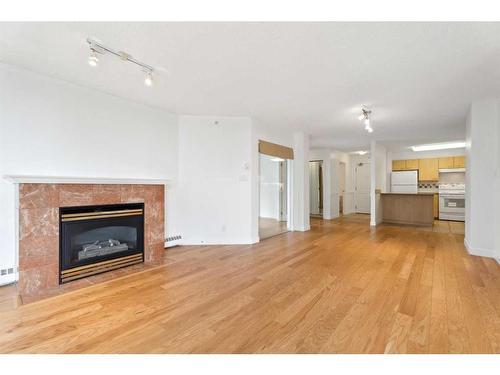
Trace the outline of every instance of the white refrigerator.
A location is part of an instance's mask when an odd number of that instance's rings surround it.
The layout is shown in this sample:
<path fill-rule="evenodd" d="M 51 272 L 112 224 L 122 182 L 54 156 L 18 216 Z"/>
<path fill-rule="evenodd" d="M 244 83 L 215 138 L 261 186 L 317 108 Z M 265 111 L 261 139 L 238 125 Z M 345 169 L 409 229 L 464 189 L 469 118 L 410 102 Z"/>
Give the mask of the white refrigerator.
<path fill-rule="evenodd" d="M 391 193 L 403 193 L 414 194 L 418 193 L 418 171 L 400 171 L 396 172 L 391 172 Z"/>

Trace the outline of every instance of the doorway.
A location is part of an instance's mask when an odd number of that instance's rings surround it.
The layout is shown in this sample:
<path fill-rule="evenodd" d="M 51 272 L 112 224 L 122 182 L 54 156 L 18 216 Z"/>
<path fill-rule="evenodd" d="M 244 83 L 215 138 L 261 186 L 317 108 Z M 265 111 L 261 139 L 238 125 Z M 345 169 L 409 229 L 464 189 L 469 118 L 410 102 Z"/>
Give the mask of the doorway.
<path fill-rule="evenodd" d="M 354 196 L 355 200 L 355 212 L 358 213 L 370 214 L 370 187 L 371 183 L 370 178 L 370 163 L 360 162 L 355 165 L 354 170 L 354 178 L 355 192 Z"/>
<path fill-rule="evenodd" d="M 319 160 L 317 161 L 311 161 L 309 162 L 310 202 L 310 215 L 314 217 L 322 217 L 323 213 L 323 161 Z"/>
<path fill-rule="evenodd" d="M 262 240 L 288 231 L 288 160 L 273 156 L 263 154 L 259 154 L 259 238 Z"/>
<path fill-rule="evenodd" d="M 344 213 L 345 201 L 344 202 L 345 190 L 346 166 L 344 162 L 340 162 L 339 165 L 339 172 L 338 176 L 339 180 L 339 215 L 343 215 Z"/>

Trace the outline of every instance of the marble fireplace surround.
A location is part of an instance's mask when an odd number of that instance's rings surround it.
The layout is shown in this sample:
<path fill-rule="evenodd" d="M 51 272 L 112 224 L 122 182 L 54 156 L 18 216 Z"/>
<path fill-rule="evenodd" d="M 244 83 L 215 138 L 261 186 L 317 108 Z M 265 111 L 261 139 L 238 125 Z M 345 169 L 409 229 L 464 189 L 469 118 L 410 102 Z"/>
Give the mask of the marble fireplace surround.
<path fill-rule="evenodd" d="M 18 186 L 18 235 L 19 275 L 18 290 L 21 295 L 26 295 L 42 293 L 58 286 L 59 268 L 59 207 L 143 202 L 145 206 L 145 247 L 144 251 L 145 263 L 153 264 L 161 259 L 164 251 L 164 214 L 165 200 L 164 196 L 166 181 L 160 180 L 116 179 L 58 178 L 19 176 L 8 178 Z"/>

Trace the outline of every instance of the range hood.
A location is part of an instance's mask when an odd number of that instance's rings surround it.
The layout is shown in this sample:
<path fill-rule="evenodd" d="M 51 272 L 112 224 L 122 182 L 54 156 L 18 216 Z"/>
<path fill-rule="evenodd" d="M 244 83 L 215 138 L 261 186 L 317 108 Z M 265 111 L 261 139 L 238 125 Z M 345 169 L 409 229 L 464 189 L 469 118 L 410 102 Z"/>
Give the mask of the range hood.
<path fill-rule="evenodd" d="M 439 173 L 453 173 L 464 172 L 467 170 L 464 168 L 452 168 L 450 169 L 439 169 Z"/>

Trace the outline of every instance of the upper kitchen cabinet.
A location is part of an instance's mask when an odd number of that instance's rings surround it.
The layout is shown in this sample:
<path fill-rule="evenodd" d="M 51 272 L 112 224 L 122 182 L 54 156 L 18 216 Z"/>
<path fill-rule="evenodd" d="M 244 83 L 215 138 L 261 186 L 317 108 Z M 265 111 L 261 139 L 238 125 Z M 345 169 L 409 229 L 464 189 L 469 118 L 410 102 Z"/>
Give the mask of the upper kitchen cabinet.
<path fill-rule="evenodd" d="M 454 168 L 454 157 L 440 157 L 438 160 L 439 169 L 447 169 Z"/>
<path fill-rule="evenodd" d="M 418 159 L 408 159 L 410 160 L 405 160 L 405 170 L 418 170 L 419 168 L 419 164 Z"/>
<path fill-rule="evenodd" d="M 453 157 L 453 168 L 465 168 L 465 156 L 456 156 L 458 157 Z"/>
<path fill-rule="evenodd" d="M 406 169 L 406 165 L 405 160 L 393 160 L 392 163 L 392 170 L 395 171 L 399 171 L 404 170 Z"/>
<path fill-rule="evenodd" d="M 425 159 L 419 159 L 419 181 L 439 181 L 439 160 L 436 158 L 427 158 Z"/>

